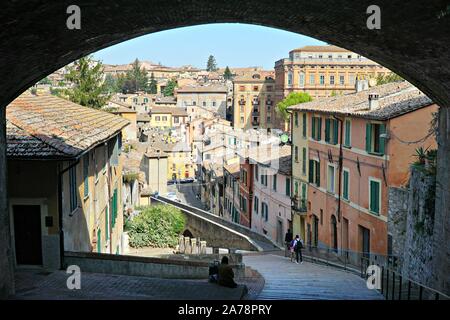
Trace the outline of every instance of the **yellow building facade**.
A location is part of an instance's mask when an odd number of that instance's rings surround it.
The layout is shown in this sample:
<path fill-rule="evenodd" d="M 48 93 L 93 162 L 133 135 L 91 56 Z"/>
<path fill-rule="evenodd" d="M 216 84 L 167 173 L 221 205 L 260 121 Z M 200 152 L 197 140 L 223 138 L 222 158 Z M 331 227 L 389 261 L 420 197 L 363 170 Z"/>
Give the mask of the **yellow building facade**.
<path fill-rule="evenodd" d="M 259 71 L 249 75 L 238 76 L 234 80 L 233 98 L 234 103 L 233 110 L 233 126 L 240 129 L 261 128 L 274 128 L 277 116 L 274 103 L 275 99 L 275 82 L 273 72 L 265 71 Z"/>

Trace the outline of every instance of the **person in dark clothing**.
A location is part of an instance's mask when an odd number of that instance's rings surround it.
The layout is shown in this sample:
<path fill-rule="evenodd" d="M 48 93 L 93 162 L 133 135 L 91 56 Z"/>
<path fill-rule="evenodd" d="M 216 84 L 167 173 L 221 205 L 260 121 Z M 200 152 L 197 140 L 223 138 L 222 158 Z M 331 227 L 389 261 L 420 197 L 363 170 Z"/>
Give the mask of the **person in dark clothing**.
<path fill-rule="evenodd" d="M 286 249 L 285 256 L 289 256 L 288 255 L 290 251 L 290 245 L 293 239 L 293 233 L 288 229 L 285 235 L 285 240 Z"/>
<path fill-rule="evenodd" d="M 302 253 L 301 249 L 303 248 L 303 240 L 298 236 L 300 235 L 296 235 L 295 240 L 295 245 L 294 249 L 296 256 L 296 263 L 298 264 L 300 259 L 300 262 L 302 265 L 303 261 L 302 257 Z"/>
<path fill-rule="evenodd" d="M 231 267 L 228 263 L 228 257 L 224 256 L 221 261 L 221 263 L 218 268 L 218 283 L 219 285 L 231 288 L 235 288 L 238 286 L 237 285 L 234 281 L 234 273 Z"/>

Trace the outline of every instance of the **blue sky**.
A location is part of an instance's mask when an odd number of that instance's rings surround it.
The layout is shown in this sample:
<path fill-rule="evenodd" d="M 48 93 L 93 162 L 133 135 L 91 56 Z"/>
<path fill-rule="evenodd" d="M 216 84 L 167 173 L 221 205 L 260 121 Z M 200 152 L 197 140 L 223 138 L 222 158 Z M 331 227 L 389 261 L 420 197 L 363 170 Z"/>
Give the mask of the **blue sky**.
<path fill-rule="evenodd" d="M 214 55 L 219 67 L 231 66 L 236 67 L 261 66 L 267 69 L 272 69 L 276 60 L 287 57 L 290 50 L 305 45 L 325 44 L 315 39 L 282 30 L 246 24 L 209 24 L 190 27 L 179 28 L 147 35 L 118 44 L 95 53 L 94 57 L 108 64 L 121 64 L 128 63 L 137 58 L 141 60 L 147 60 L 169 66 L 179 66 L 188 64 L 205 69 L 207 59 L 210 54 Z"/>

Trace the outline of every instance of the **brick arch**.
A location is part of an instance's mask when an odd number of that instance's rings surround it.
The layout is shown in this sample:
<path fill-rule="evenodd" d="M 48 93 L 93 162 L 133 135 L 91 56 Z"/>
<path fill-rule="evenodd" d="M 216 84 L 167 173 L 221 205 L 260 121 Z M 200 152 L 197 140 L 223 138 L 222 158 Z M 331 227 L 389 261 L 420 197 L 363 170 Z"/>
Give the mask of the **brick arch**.
<path fill-rule="evenodd" d="M 188 229 L 187 229 L 181 234 L 185 237 L 194 238 L 194 236 L 192 232 Z"/>
<path fill-rule="evenodd" d="M 194 0 L 155 0 L 151 1 L 135 0 L 98 1 L 80 0 L 75 2 L 81 9 L 81 30 L 70 30 L 66 29 L 67 7 L 75 3 L 71 0 L 61 0 L 54 3 L 42 0 L 31 0 L 5 3 L 0 12 L 0 22 L 4 31 L 1 36 L 0 63 L 1 74 L 8 75 L 8 81 L 0 82 L 0 107 L 5 106 L 25 89 L 52 72 L 82 56 L 123 41 L 142 35 L 178 27 L 219 22 L 247 23 L 278 28 L 313 37 L 357 52 L 393 70 L 419 87 L 437 102 L 444 106 L 450 105 L 450 49 L 447 45 L 450 41 L 450 15 L 447 11 L 446 1 L 434 0 L 429 1 L 411 0 L 407 2 L 386 0 L 376 1 L 381 8 L 382 30 L 369 30 L 366 25 L 367 18 L 366 9 L 373 2 L 369 0 L 284 0 L 280 1 L 256 0 L 232 0 L 226 1 Z"/>

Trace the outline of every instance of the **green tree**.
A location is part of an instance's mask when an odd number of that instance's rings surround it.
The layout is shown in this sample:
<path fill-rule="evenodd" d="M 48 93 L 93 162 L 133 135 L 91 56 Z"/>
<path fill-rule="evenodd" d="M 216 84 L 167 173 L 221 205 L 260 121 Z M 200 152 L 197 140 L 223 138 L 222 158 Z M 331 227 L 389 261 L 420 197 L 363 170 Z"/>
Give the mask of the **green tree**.
<path fill-rule="evenodd" d="M 50 85 L 52 84 L 51 80 L 47 77 L 44 78 L 37 83 L 39 84 L 46 85 Z"/>
<path fill-rule="evenodd" d="M 398 75 L 392 72 L 387 74 L 381 75 L 379 75 L 376 77 L 377 85 L 387 84 L 388 83 L 400 81 L 403 81 L 404 79 Z"/>
<path fill-rule="evenodd" d="M 289 113 L 287 112 L 287 108 L 294 105 L 298 104 L 312 101 L 312 97 L 307 93 L 303 92 L 292 92 L 285 98 L 277 104 L 277 110 L 284 120 L 288 120 L 289 118 Z"/>
<path fill-rule="evenodd" d="M 104 84 L 104 93 L 109 93 L 107 94 L 116 93 L 120 91 L 118 87 L 118 79 L 112 75 L 111 74 L 107 74 L 105 77 Z"/>
<path fill-rule="evenodd" d="M 173 96 L 174 94 L 174 89 L 175 89 L 177 85 L 177 81 L 174 79 L 172 79 L 168 81 L 163 91 L 163 95 L 166 96 Z"/>
<path fill-rule="evenodd" d="M 156 81 L 153 73 L 151 73 L 150 81 L 149 86 L 149 93 L 154 94 L 158 93 L 157 92 L 157 81 Z"/>
<path fill-rule="evenodd" d="M 71 88 L 66 89 L 61 92 L 61 96 L 65 97 L 74 103 L 93 108 L 98 109 L 104 106 L 110 97 L 108 94 L 104 94 L 105 90 L 103 67 L 102 63 L 94 61 L 91 56 L 86 56 L 74 62 L 71 66 L 67 67 L 68 72 L 65 76 L 65 80 L 72 84 Z"/>
<path fill-rule="evenodd" d="M 141 213 L 126 223 L 125 228 L 128 232 L 130 237 L 130 245 L 135 248 L 144 247 L 175 247 L 178 241 L 178 237 L 184 230 L 186 222 L 186 218 L 182 212 L 177 208 L 170 205 L 155 205 L 142 208 Z"/>
<path fill-rule="evenodd" d="M 225 80 L 231 80 L 232 76 L 232 72 L 230 70 L 228 66 L 225 67 L 227 68 L 225 68 L 223 76 Z"/>
<path fill-rule="evenodd" d="M 206 70 L 209 71 L 216 71 L 218 70 L 216 61 L 214 56 L 212 55 L 210 55 L 207 62 L 207 66 Z"/>
<path fill-rule="evenodd" d="M 143 68 L 141 68 L 141 64 L 139 60 L 135 58 L 135 60 L 132 64 L 132 68 L 126 74 L 123 80 L 121 90 L 125 93 L 135 93 L 141 91 L 148 92 L 148 80 L 147 71 Z"/>

